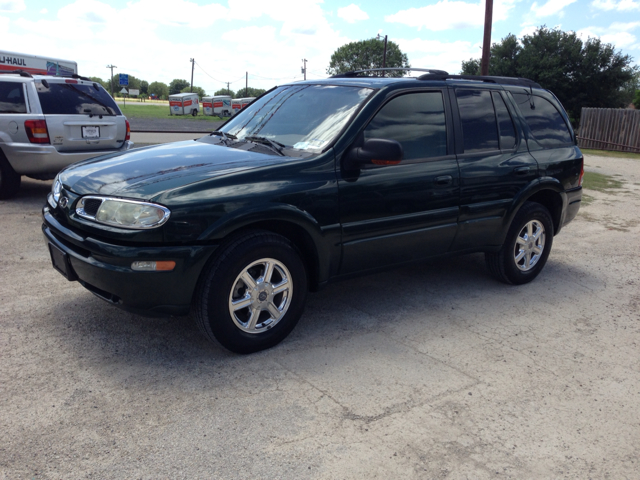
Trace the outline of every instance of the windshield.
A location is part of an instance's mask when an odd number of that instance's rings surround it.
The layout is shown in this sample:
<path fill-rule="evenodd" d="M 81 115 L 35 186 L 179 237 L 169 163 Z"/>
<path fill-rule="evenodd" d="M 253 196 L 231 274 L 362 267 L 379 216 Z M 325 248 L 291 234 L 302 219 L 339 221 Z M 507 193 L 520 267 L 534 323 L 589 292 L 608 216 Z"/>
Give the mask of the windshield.
<path fill-rule="evenodd" d="M 234 135 L 240 140 L 250 137 L 262 137 L 290 148 L 316 153 L 320 152 L 333 141 L 356 110 L 371 93 L 373 89 L 351 86 L 295 85 L 279 87 L 275 89 L 247 106 L 223 127 L 219 130 L 225 133 Z"/>

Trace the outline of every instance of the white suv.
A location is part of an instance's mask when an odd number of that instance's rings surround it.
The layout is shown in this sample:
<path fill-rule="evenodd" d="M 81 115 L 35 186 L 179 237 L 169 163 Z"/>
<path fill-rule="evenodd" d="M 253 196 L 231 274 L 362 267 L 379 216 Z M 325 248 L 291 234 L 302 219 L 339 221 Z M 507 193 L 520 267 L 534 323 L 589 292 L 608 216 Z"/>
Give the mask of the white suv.
<path fill-rule="evenodd" d="M 43 180 L 54 178 L 56 173 L 71 163 L 99 155 L 121 152 L 132 148 L 129 123 L 112 98 L 101 85 L 85 78 L 76 76 L 72 78 L 32 75 L 24 72 L 0 75 L 0 199 L 10 198 L 18 192 L 22 175 Z"/>

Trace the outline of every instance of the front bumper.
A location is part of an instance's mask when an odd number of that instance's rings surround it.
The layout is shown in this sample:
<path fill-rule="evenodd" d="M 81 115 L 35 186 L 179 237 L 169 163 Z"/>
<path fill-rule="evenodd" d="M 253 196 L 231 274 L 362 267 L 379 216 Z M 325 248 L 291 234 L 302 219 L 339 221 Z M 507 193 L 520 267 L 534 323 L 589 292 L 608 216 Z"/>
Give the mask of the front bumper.
<path fill-rule="evenodd" d="M 134 143 L 130 141 L 125 141 L 121 147 L 117 149 L 94 150 L 82 151 L 71 151 L 59 152 L 53 145 L 41 145 L 26 143 L 9 143 L 2 146 L 4 153 L 15 172 L 21 175 L 36 175 L 56 173 L 71 164 L 83 160 L 99 156 L 127 151 L 133 147 Z"/>
<path fill-rule="evenodd" d="M 193 296 L 201 271 L 217 246 L 122 246 L 79 235 L 60 224 L 45 207 L 43 211 L 43 223 L 42 228 L 47 245 L 51 244 L 64 254 L 69 266 L 68 280 L 77 280 L 86 288 L 97 296 L 121 308 L 138 313 L 153 315 L 188 315 Z M 176 262 L 175 270 L 166 272 L 140 272 L 131 269 L 131 263 L 136 260 L 172 260 Z"/>

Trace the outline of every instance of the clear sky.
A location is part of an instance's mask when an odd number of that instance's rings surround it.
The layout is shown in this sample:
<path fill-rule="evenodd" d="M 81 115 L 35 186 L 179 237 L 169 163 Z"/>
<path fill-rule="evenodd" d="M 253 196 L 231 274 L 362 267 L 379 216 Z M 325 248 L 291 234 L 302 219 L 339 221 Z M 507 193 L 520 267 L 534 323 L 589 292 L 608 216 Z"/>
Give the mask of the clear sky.
<path fill-rule="evenodd" d="M 128 73 L 144 80 L 169 82 L 175 78 L 191 79 L 191 57 L 196 61 L 194 83 L 211 93 L 230 82 L 233 90 L 244 87 L 245 72 L 249 72 L 249 87 L 266 88 L 301 78 L 302 59 L 307 58 L 308 78 L 325 78 L 331 54 L 342 44 L 386 34 L 408 55 L 412 66 L 459 72 L 462 60 L 480 57 L 484 18 L 484 1 L 464 0 L 382 1 L 316 0 L 118 0 L 0 0 L 0 50 L 49 56 L 77 61 L 80 75 L 109 78 L 108 64 L 117 65 L 116 73 Z M 640 61 L 640 0 L 494 0 L 492 41 L 496 42 L 511 32 L 519 37 L 542 25 L 575 31 L 583 37 L 598 37 L 634 58 L 634 64 Z"/>

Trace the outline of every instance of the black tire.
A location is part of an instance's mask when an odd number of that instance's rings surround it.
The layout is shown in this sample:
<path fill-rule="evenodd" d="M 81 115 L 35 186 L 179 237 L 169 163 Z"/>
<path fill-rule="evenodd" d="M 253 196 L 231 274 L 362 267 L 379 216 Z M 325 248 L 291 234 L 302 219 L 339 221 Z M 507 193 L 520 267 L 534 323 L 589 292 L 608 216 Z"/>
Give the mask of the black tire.
<path fill-rule="evenodd" d="M 8 199 L 14 197 L 19 190 L 21 182 L 21 176 L 17 174 L 1 152 L 0 153 L 0 199 Z"/>
<path fill-rule="evenodd" d="M 487 265 L 493 276 L 504 283 L 518 285 L 525 284 L 535 279 L 545 266 L 552 247 L 554 232 L 554 228 L 551 216 L 547 208 L 540 204 L 532 202 L 526 202 L 517 213 L 513 220 L 502 248 L 498 253 L 486 253 L 485 257 Z M 535 234 L 529 237 L 529 232 L 533 232 Z M 538 232 L 538 237 L 534 235 Z"/>
<path fill-rule="evenodd" d="M 193 117 L 197 116 L 197 110 L 192 110 L 192 116 L 195 116 Z"/>
<path fill-rule="evenodd" d="M 284 237 L 264 231 L 256 231 L 238 238 L 223 248 L 204 270 L 197 289 L 195 300 L 196 323 L 201 332 L 210 340 L 216 340 L 230 351 L 243 354 L 256 352 L 276 345 L 289 335 L 302 315 L 307 293 L 307 276 L 304 264 L 294 246 Z M 265 260 L 269 260 L 271 265 L 275 265 L 269 278 L 265 279 L 266 265 Z M 236 298 L 238 310 L 232 311 L 231 303 Z M 283 313 L 277 318 L 272 312 L 274 307 Z M 287 291 L 277 293 L 273 291 L 287 286 Z M 253 279 L 255 283 L 252 289 L 249 284 Z M 256 311 L 256 320 L 251 324 Z M 250 276 L 240 278 L 243 273 Z M 248 303 L 245 308 L 240 305 Z"/>

